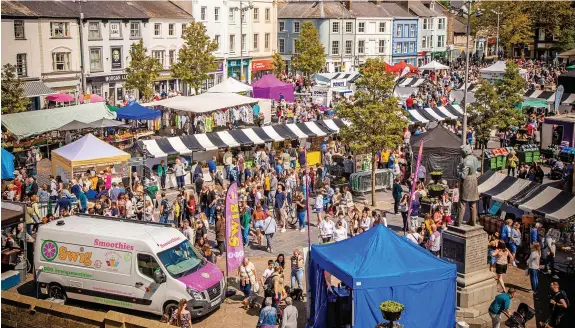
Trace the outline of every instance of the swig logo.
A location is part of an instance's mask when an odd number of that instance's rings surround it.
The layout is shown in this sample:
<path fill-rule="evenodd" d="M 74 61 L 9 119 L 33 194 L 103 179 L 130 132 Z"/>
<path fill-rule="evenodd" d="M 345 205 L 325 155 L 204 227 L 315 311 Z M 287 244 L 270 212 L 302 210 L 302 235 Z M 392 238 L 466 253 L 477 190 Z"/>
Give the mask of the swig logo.
<path fill-rule="evenodd" d="M 91 261 L 92 252 L 83 252 L 83 247 L 80 248 L 80 252 L 76 252 L 70 251 L 64 246 L 58 247 L 55 241 L 47 240 L 42 243 L 41 249 L 41 254 L 44 259 L 51 262 L 57 258 L 58 260 L 63 261 L 67 261 L 82 264 L 87 267 L 92 265 L 92 259 Z"/>

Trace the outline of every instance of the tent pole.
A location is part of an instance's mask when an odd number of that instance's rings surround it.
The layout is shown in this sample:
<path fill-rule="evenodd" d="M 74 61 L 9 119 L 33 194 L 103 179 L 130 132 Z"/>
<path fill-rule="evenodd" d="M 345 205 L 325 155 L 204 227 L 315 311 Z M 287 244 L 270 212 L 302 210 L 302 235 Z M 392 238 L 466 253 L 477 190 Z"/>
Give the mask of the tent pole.
<path fill-rule="evenodd" d="M 351 319 L 351 327 L 354 327 L 355 320 L 354 315 L 355 310 L 354 301 L 354 290 L 352 287 L 351 292 L 351 300 L 352 304 Z"/>

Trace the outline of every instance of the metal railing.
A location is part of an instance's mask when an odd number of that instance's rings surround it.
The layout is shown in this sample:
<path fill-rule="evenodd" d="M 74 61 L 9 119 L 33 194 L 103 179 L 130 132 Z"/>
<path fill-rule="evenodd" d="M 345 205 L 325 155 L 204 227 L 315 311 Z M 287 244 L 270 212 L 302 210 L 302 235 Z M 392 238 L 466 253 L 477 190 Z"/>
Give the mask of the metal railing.
<path fill-rule="evenodd" d="M 353 173 L 350 177 L 350 183 L 352 192 L 357 194 L 361 194 L 372 191 L 371 171 L 363 171 L 361 172 Z M 375 177 L 375 190 L 382 190 L 391 189 L 393 185 L 393 171 L 390 169 L 380 169 L 376 170 Z"/>

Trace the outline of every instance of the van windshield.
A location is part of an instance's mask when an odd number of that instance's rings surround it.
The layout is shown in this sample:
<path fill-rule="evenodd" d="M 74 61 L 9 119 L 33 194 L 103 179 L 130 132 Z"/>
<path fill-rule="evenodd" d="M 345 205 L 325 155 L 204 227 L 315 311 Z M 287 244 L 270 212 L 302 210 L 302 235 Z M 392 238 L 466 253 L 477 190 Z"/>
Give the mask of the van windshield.
<path fill-rule="evenodd" d="M 196 271 L 204 265 L 206 260 L 200 256 L 192 245 L 187 239 L 179 244 L 167 250 L 158 253 L 158 257 L 171 276 L 175 278 L 181 277 Z"/>

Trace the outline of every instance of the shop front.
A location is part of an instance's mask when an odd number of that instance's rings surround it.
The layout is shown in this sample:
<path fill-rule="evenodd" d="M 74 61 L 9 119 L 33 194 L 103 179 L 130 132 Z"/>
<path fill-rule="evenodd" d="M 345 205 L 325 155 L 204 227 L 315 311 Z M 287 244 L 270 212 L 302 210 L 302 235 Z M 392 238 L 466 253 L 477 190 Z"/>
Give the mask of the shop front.
<path fill-rule="evenodd" d="M 431 52 L 427 51 L 422 51 L 417 53 L 417 67 L 422 66 L 426 64 L 431 61 Z"/>
<path fill-rule="evenodd" d="M 263 59 L 253 60 L 251 66 L 251 72 L 252 76 L 251 77 L 252 81 L 260 78 L 264 75 L 272 73 L 273 69 L 273 61 L 270 57 L 270 59 Z"/>
<path fill-rule="evenodd" d="M 176 79 L 171 76 L 171 70 L 165 70 L 160 72 L 158 78 L 155 79 L 154 84 L 155 93 L 159 94 L 161 96 L 175 96 L 181 89 L 180 80 Z"/>
<path fill-rule="evenodd" d="M 107 100 L 110 105 L 116 105 L 122 103 L 126 94 L 123 85 L 125 82 L 127 74 L 122 73 L 121 74 L 117 74 L 94 76 L 88 76 L 86 79 L 87 84 L 87 88 L 90 94 L 95 94 L 100 96 Z"/>
<path fill-rule="evenodd" d="M 432 52 L 431 54 L 431 58 L 434 60 L 443 59 L 447 57 L 447 52 L 445 51 L 438 51 L 436 52 Z"/>
<path fill-rule="evenodd" d="M 251 58 L 244 58 L 242 59 L 230 59 L 227 61 L 228 77 L 232 77 L 237 80 L 243 82 L 250 82 L 245 80 L 249 77 L 250 70 Z M 241 69 L 240 66 L 244 66 Z"/>

